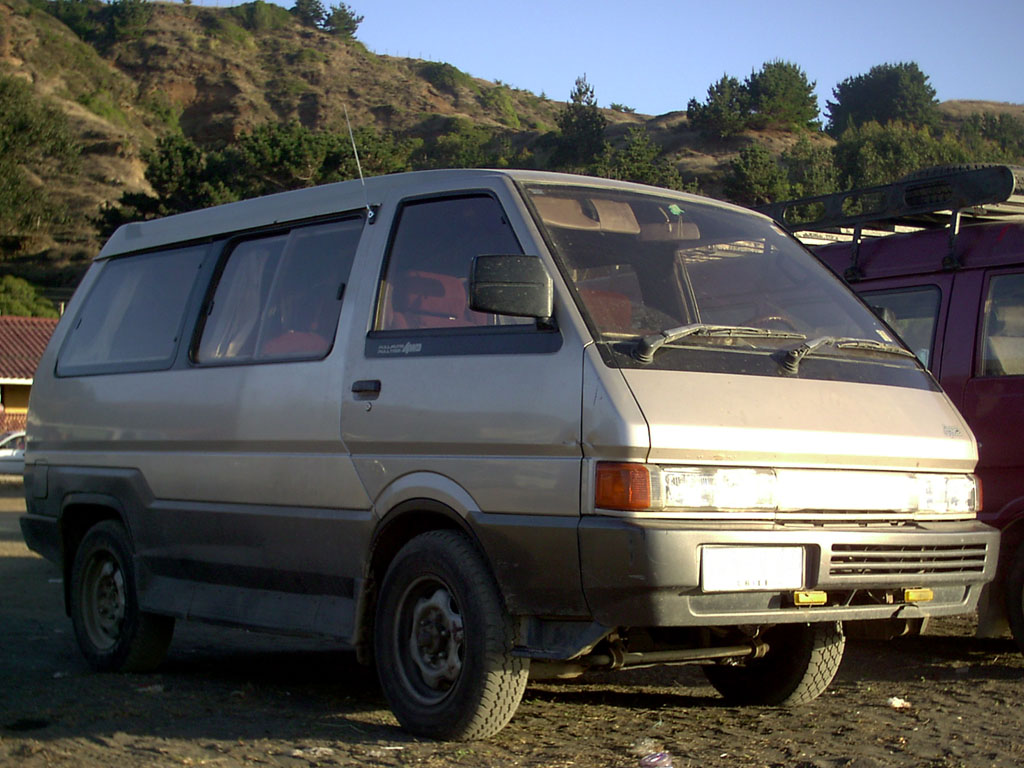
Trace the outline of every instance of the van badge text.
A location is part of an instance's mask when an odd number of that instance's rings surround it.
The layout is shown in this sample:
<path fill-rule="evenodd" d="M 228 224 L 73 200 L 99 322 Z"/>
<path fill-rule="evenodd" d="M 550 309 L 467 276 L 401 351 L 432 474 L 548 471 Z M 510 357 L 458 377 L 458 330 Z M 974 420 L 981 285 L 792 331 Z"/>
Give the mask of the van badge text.
<path fill-rule="evenodd" d="M 382 344 L 378 346 L 377 355 L 403 355 L 416 354 L 422 351 L 422 343 L 417 343 L 408 342 L 400 344 Z"/>

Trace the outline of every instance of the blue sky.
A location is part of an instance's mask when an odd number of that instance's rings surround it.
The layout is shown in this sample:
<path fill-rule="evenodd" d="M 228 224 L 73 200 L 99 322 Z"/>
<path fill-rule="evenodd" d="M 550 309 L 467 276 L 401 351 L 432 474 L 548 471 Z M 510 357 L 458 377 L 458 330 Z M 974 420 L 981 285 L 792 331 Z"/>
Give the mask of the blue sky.
<path fill-rule="evenodd" d="M 449 62 L 469 74 L 561 100 L 567 99 L 577 76 L 585 73 L 602 107 L 615 102 L 651 115 L 685 108 L 689 98 L 706 99 L 708 86 L 727 73 L 741 81 L 768 61 L 779 59 L 798 64 L 813 83 L 822 109 L 837 83 L 879 64 L 915 61 L 929 78 L 939 100 L 971 99 L 1024 103 L 1024 0 L 743 0 L 622 0 L 488 2 L 484 0 L 349 0 L 348 5 L 364 18 L 356 37 L 376 53 Z M 229 5 L 239 0 L 193 0 L 200 5 Z M 295 0 L 274 0 L 288 8 Z M 337 0 L 321 0 L 328 7 Z"/>
<path fill-rule="evenodd" d="M 976 99 L 1024 103 L 1024 0 L 816 0 L 721 0 L 539 1 L 488 2 L 484 0 L 349 0 L 348 5 L 365 18 L 356 36 L 376 53 L 446 61 L 471 74 L 562 100 L 567 99 L 577 76 L 585 72 L 602 106 L 616 102 L 653 115 L 685 108 L 689 98 L 706 99 L 708 86 L 725 74 L 743 79 L 767 61 L 780 59 L 797 63 L 817 86 L 816 91 L 822 108 L 838 81 L 864 73 L 876 64 L 916 61 L 941 99 Z"/>

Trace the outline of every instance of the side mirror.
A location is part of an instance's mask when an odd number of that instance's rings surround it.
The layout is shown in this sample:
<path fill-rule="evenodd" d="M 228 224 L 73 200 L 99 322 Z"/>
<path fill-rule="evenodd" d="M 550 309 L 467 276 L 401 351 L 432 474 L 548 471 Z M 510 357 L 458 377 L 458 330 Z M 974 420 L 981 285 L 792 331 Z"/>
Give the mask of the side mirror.
<path fill-rule="evenodd" d="M 469 305 L 472 310 L 496 314 L 547 319 L 553 315 L 553 286 L 552 281 L 539 257 L 526 255 L 481 255 L 473 258 L 469 287 Z"/>

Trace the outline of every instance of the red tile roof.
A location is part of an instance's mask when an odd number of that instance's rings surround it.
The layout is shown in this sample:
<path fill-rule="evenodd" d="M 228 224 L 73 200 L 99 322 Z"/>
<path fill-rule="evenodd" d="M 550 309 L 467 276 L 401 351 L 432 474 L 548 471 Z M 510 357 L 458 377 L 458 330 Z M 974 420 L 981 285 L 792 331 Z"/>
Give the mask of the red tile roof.
<path fill-rule="evenodd" d="M 51 336 L 57 324 L 57 319 L 0 315 L 0 379 L 18 379 L 31 380 Z"/>

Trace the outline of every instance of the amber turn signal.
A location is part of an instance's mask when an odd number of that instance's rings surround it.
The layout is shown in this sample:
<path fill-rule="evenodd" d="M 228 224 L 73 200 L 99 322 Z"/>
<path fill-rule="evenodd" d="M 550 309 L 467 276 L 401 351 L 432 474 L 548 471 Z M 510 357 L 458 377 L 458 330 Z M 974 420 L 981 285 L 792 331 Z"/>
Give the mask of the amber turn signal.
<path fill-rule="evenodd" d="M 651 480 L 649 471 L 643 464 L 599 462 L 596 469 L 595 484 L 595 508 L 635 511 L 649 509 L 651 505 Z"/>

